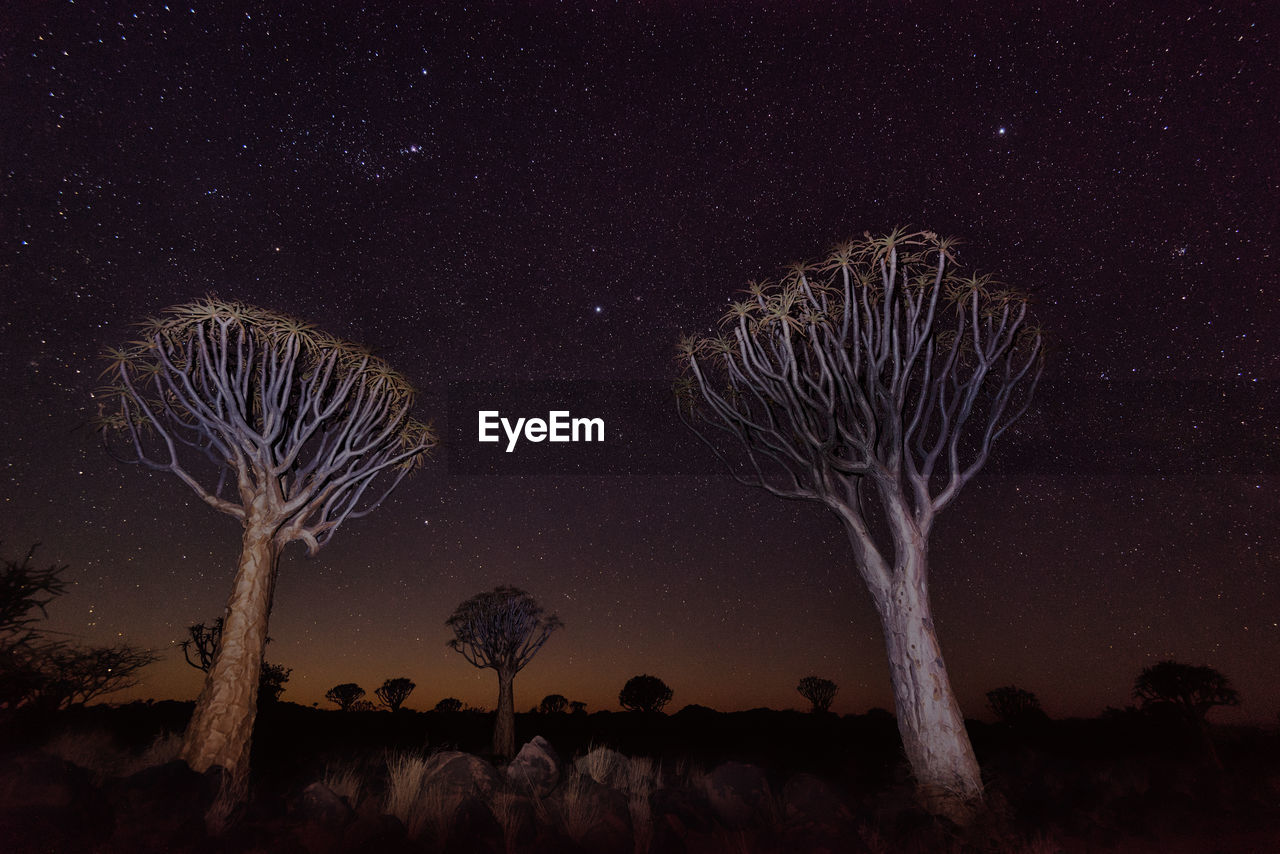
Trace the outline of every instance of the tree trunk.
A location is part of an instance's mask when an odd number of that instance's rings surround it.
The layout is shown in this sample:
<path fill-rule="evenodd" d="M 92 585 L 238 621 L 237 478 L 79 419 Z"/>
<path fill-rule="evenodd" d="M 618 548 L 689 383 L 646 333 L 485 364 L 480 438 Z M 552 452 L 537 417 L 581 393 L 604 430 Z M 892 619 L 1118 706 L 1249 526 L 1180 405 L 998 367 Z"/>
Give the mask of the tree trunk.
<path fill-rule="evenodd" d="M 495 755 L 506 758 L 513 757 L 515 753 L 513 672 L 499 669 L 498 673 L 499 685 L 499 694 L 492 750 Z"/>
<path fill-rule="evenodd" d="M 909 555 L 905 566 L 896 571 L 886 596 L 876 596 L 876 605 L 882 620 L 900 734 L 922 804 L 930 811 L 965 825 L 982 805 L 983 793 L 980 771 L 943 661 L 931 613 L 925 581 L 924 554 Z"/>
<path fill-rule="evenodd" d="M 279 547 L 275 541 L 275 526 L 251 519 L 246 524 L 240 560 L 232 594 L 228 602 L 218 654 L 206 680 L 185 735 L 181 756 L 194 771 L 203 772 L 214 766 L 221 766 L 228 775 L 226 785 L 232 798 L 238 801 L 247 787 L 250 748 L 270 609 L 279 556 Z"/>

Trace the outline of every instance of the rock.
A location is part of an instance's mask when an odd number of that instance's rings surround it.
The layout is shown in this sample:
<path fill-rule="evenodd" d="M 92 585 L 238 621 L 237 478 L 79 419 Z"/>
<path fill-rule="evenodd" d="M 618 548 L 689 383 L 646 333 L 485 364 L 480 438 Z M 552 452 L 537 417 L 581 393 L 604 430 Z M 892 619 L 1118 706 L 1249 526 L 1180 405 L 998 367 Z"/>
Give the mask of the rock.
<path fill-rule="evenodd" d="M 498 771 L 489 763 L 473 755 L 457 751 L 442 751 L 427 758 L 427 767 L 423 778 L 431 785 L 440 786 L 443 792 L 459 802 L 466 797 L 478 797 L 486 801 L 501 786 L 502 778 Z"/>
<path fill-rule="evenodd" d="M 321 782 L 314 782 L 306 787 L 296 802 L 293 811 L 296 817 L 305 822 L 316 824 L 328 829 L 339 830 L 352 820 L 354 812 L 345 799 L 335 793 Z"/>
<path fill-rule="evenodd" d="M 706 794 L 712 810 L 718 819 L 729 829 L 737 830 L 764 823 L 772 806 L 769 786 L 764 772 L 756 766 L 734 762 L 721 764 L 707 775 L 704 783 Z"/>
<path fill-rule="evenodd" d="M 530 794 L 535 797 L 542 798 L 548 797 L 560 782 L 562 775 L 562 761 L 552 746 L 542 736 L 535 736 L 531 741 L 524 745 L 506 769 L 507 780 L 516 790 Z"/>
<path fill-rule="evenodd" d="M 662 788 L 654 791 L 650 797 L 652 836 L 649 848 L 650 854 L 686 854 L 690 847 L 687 841 L 700 839 L 713 833 L 717 828 L 711 805 L 703 794 L 686 789 Z"/>
<path fill-rule="evenodd" d="M 33 753 L 0 759 L 0 843 L 6 852 L 19 853 L 87 849 L 111 835 L 114 819 L 107 803 L 93 787 L 87 771 L 65 760 L 42 753 Z"/>
<path fill-rule="evenodd" d="M 607 748 L 600 747 L 577 759 L 574 764 L 578 773 L 589 777 L 598 783 L 616 789 L 625 790 L 629 784 L 631 764 L 630 759 L 622 754 Z"/>

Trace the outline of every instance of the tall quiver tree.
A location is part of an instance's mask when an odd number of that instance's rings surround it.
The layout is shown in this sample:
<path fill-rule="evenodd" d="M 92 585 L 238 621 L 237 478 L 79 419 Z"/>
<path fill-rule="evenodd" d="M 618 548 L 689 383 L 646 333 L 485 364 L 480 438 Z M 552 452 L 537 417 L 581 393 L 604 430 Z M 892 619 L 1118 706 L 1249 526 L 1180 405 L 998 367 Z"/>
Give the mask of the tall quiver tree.
<path fill-rule="evenodd" d="M 313 556 L 345 521 L 369 513 L 414 469 L 436 441 L 430 429 L 410 416 L 415 394 L 406 380 L 368 352 L 285 315 L 244 304 L 208 299 L 173 307 L 145 323 L 141 339 L 109 353 L 111 386 L 99 391 L 99 424 L 110 449 L 121 449 L 124 460 L 173 473 L 210 506 L 239 520 L 244 528 L 241 556 L 224 617 L 220 644 L 184 738 L 182 757 L 197 772 L 221 765 L 235 796 L 244 793 L 263 653 L 280 553 L 289 542 L 301 541 Z"/>
<path fill-rule="evenodd" d="M 548 614 L 531 594 L 512 586 L 500 586 L 491 591 L 477 594 L 459 605 L 446 623 L 456 636 L 447 643 L 475 667 L 495 669 L 498 677 L 499 693 L 492 750 L 496 756 L 511 757 L 515 752 L 513 680 L 516 674 L 525 667 L 554 631 L 563 625 L 557 616 Z"/>
<path fill-rule="evenodd" d="M 731 305 L 718 336 L 685 338 L 679 355 L 688 372 L 676 387 L 684 420 L 741 481 L 785 498 L 814 500 L 832 509 L 846 529 L 857 569 L 871 594 L 882 623 L 901 736 L 923 803 L 935 812 L 965 821 L 983 801 L 980 774 L 941 654 L 928 595 L 928 542 L 936 518 L 986 462 L 993 442 L 1026 411 L 1043 367 L 1041 335 L 1028 321 L 1028 298 L 985 277 L 956 275 L 952 243 L 929 232 L 908 233 L 899 229 L 886 236 L 848 242 L 817 265 L 795 265 L 780 282 L 751 285 L 746 299 Z M 745 457 L 726 452 L 725 443 L 745 450 Z"/>

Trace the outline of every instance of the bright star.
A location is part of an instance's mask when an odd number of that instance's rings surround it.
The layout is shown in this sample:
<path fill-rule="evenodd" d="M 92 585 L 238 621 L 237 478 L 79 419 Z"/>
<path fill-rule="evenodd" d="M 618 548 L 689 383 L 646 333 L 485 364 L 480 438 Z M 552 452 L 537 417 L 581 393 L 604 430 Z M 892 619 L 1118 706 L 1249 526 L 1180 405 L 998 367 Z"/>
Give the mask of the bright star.
<path fill-rule="evenodd" d="M 1002 136 L 1006 134 L 1006 128 L 1002 126 L 998 128 L 998 135 Z"/>
<path fill-rule="evenodd" d="M 595 306 L 594 310 L 596 314 L 602 313 L 602 309 L 603 310 L 601 306 Z"/>

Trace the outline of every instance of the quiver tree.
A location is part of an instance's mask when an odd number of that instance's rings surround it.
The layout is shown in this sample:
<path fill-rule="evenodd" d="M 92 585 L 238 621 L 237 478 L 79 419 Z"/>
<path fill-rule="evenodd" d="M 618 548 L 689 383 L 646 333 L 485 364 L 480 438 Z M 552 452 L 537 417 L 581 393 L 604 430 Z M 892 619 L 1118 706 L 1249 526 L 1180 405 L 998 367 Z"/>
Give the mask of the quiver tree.
<path fill-rule="evenodd" d="M 249 753 L 263 653 L 280 552 L 289 542 L 300 541 L 313 556 L 346 520 L 370 513 L 423 459 L 436 440 L 428 428 L 411 417 L 414 393 L 407 381 L 363 348 L 330 336 L 301 321 L 257 307 L 211 298 L 174 307 L 144 323 L 140 339 L 109 353 L 109 387 L 97 391 L 100 427 L 108 448 L 129 462 L 173 473 L 211 507 L 238 520 L 244 528 L 239 563 L 224 618 L 221 642 L 185 735 L 181 757 L 198 772 L 219 765 L 229 773 L 230 793 L 239 798 L 247 781 Z"/>
<path fill-rule="evenodd" d="M 542 714 L 563 714 L 567 709 L 569 702 L 565 696 L 558 694 L 551 694 L 544 697 L 541 701 L 538 707 L 538 712 Z"/>
<path fill-rule="evenodd" d="M 456 713 L 461 711 L 463 704 L 458 698 L 443 698 L 434 706 L 434 711 L 445 713 Z"/>
<path fill-rule="evenodd" d="M 217 618 L 208 626 L 200 622 L 188 627 L 188 637 L 178 643 L 189 666 L 207 673 L 212 669 L 221 643 L 223 618 Z M 261 666 L 257 699 L 260 708 L 278 701 L 293 669 L 269 663 L 264 659 Z M 269 644 L 272 638 L 268 637 L 263 644 Z"/>
<path fill-rule="evenodd" d="M 660 712 L 672 700 L 673 692 L 660 678 L 647 675 L 638 675 L 628 680 L 619 694 L 619 704 L 624 710 L 653 714 Z"/>
<path fill-rule="evenodd" d="M 1222 765 L 1209 733 L 1207 714 L 1213 708 L 1219 706 L 1237 706 L 1241 702 L 1238 693 L 1224 674 L 1212 667 L 1189 665 L 1167 660 L 1145 668 L 1135 680 L 1134 695 L 1141 703 L 1144 709 L 1170 709 L 1196 736 L 1207 760 L 1211 765 L 1220 770 Z"/>
<path fill-rule="evenodd" d="M 355 706 L 366 694 L 365 690 L 355 683 L 341 683 L 328 690 L 325 694 L 325 698 L 339 706 L 339 710 L 344 712 L 353 710 Z"/>
<path fill-rule="evenodd" d="M 811 703 L 811 713 L 827 712 L 838 691 L 838 685 L 830 680 L 814 676 L 808 676 L 801 679 L 797 686 L 797 691 L 807 700 Z"/>
<path fill-rule="evenodd" d="M 400 677 L 385 680 L 381 686 L 375 690 L 375 694 L 383 705 L 393 712 L 397 711 L 416 687 L 413 681 L 404 677 Z"/>
<path fill-rule="evenodd" d="M 531 594 L 514 587 L 502 586 L 475 596 L 460 604 L 446 623 L 456 636 L 447 643 L 476 668 L 493 668 L 498 675 L 499 693 L 492 751 L 496 756 L 511 757 L 515 752 L 513 679 L 562 624 L 556 615 L 547 615 Z"/>
<path fill-rule="evenodd" d="M 795 265 L 780 282 L 751 285 L 746 298 L 731 305 L 718 336 L 684 338 L 678 351 L 687 373 L 676 387 L 683 419 L 743 483 L 764 488 L 776 496 L 820 502 L 838 516 L 852 545 L 854 564 L 870 592 L 882 624 L 902 741 L 925 806 L 963 821 L 982 800 L 980 774 L 942 658 L 928 596 L 928 542 L 936 519 L 987 461 L 992 445 L 1026 410 L 1042 369 L 1041 335 L 1029 322 L 1027 297 L 986 277 L 957 275 L 952 243 L 928 232 L 896 230 L 887 236 L 848 242 L 816 265 Z"/>
<path fill-rule="evenodd" d="M 986 692 L 987 704 L 999 722 L 1009 725 L 1020 725 L 1046 719 L 1039 700 L 1035 693 L 1015 686 L 1005 686 Z"/>

